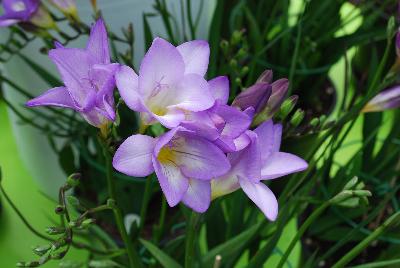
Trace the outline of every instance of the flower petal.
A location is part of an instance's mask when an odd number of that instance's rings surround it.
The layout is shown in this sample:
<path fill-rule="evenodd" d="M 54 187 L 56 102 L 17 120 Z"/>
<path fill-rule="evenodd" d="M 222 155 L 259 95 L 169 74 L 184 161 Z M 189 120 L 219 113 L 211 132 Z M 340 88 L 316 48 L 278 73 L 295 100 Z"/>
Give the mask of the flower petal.
<path fill-rule="evenodd" d="M 139 74 L 139 89 L 143 99 L 146 100 L 153 92 L 160 85 L 175 85 L 183 78 L 185 67 L 182 56 L 174 46 L 168 42 L 160 38 L 155 38 L 152 44 L 141 63 Z"/>
<path fill-rule="evenodd" d="M 185 74 L 193 73 L 202 76 L 206 74 L 208 67 L 210 51 L 209 45 L 207 41 L 201 40 L 195 40 L 186 42 L 178 46 L 177 49 L 182 56 L 183 60 L 185 64 Z"/>
<path fill-rule="evenodd" d="M 201 213 L 205 212 L 209 207 L 211 199 L 211 187 L 210 182 L 193 179 L 189 179 L 189 185 L 187 191 L 184 195 L 182 199 L 183 203 L 194 210 L 195 211 Z"/>
<path fill-rule="evenodd" d="M 191 178 L 207 180 L 220 176 L 228 172 L 230 168 L 230 164 L 225 155 L 217 146 L 203 138 L 187 133 L 180 133 L 179 136 L 182 137 L 182 141 L 176 144 L 173 149 L 177 156 L 177 162 L 181 169 L 184 175 Z"/>
<path fill-rule="evenodd" d="M 155 145 L 156 141 L 154 138 L 144 135 L 133 135 L 126 139 L 120 146 L 117 150 L 114 156 L 113 161 L 113 165 L 115 169 L 121 172 L 130 176 L 144 177 L 150 175 L 154 170 L 152 162 L 152 155 Z"/>
<path fill-rule="evenodd" d="M 178 167 L 173 164 L 160 164 L 158 160 L 153 155 L 153 163 L 158 179 L 161 188 L 164 194 L 169 205 L 172 207 L 176 205 L 181 201 L 189 186 L 189 182 L 188 178 L 183 175 Z"/>
<path fill-rule="evenodd" d="M 30 107 L 48 105 L 74 109 L 76 108 L 72 99 L 69 93 L 65 87 L 58 87 L 50 89 L 41 95 L 27 102 L 26 105 Z"/>
<path fill-rule="evenodd" d="M 95 58 L 97 63 L 101 63 L 106 64 L 110 63 L 110 59 L 109 48 L 107 33 L 106 28 L 104 22 L 102 18 L 101 18 L 96 21 L 96 22 L 94 26 L 92 26 L 90 34 L 88 43 L 86 48 L 89 53 Z"/>
<path fill-rule="evenodd" d="M 261 159 L 262 163 L 266 163 L 265 162 L 268 158 L 272 152 L 276 152 L 273 150 L 276 148 L 274 140 L 274 126 L 272 120 L 269 120 L 264 122 L 255 129 L 254 132 L 258 135 L 261 153 Z"/>
<path fill-rule="evenodd" d="M 143 106 L 141 98 L 138 91 L 138 77 L 136 73 L 135 73 L 133 69 L 127 66 L 121 66 L 117 71 L 115 75 L 116 83 L 117 87 L 122 98 L 126 104 L 129 108 L 135 111 L 142 112 L 147 110 Z"/>
<path fill-rule="evenodd" d="M 226 104 L 228 103 L 229 95 L 229 81 L 228 77 L 224 76 L 219 76 L 209 81 L 208 82 L 210 90 L 211 93 L 216 101 L 219 101 L 220 104 Z"/>
<path fill-rule="evenodd" d="M 218 105 L 215 112 L 217 114 L 224 119 L 225 125 L 222 131 L 221 136 L 226 136 L 232 139 L 239 137 L 241 134 L 247 130 L 251 123 L 251 118 L 245 113 L 231 106 L 225 105 Z"/>
<path fill-rule="evenodd" d="M 273 152 L 268 158 L 266 162 L 264 162 L 261 171 L 261 179 L 272 179 L 284 176 L 292 173 L 301 171 L 305 170 L 308 166 L 307 162 L 297 156 L 288 153 L 280 152 Z"/>
<path fill-rule="evenodd" d="M 94 64 L 94 58 L 81 49 L 69 48 L 50 49 L 49 56 L 56 65 L 58 70 L 61 75 L 65 85 L 74 101 L 79 105 L 81 109 L 87 108 L 92 101 L 91 97 L 96 94 L 90 83 L 89 72 L 90 66 Z"/>
<path fill-rule="evenodd" d="M 183 79 L 176 88 L 172 89 L 169 93 L 170 98 L 174 97 L 170 107 L 175 107 L 186 110 L 191 111 L 202 111 L 212 107 L 215 101 L 209 90 L 209 86 L 205 79 L 200 76 L 196 74 L 189 74 L 185 75 Z"/>
<path fill-rule="evenodd" d="M 239 177 L 239 182 L 241 187 L 246 194 L 260 209 L 269 220 L 274 221 L 276 220 L 278 213 L 278 202 L 275 196 L 271 190 L 267 186 L 261 182 L 257 183 L 250 182 L 249 180 Z"/>

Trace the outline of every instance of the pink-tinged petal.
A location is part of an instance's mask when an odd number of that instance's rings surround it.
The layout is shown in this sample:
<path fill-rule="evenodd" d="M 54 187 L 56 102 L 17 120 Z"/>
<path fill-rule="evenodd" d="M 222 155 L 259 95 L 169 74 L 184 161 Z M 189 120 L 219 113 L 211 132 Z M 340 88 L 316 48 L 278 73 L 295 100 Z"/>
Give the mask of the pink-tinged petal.
<path fill-rule="evenodd" d="M 222 131 L 221 136 L 225 136 L 233 139 L 239 136 L 248 129 L 251 123 L 251 118 L 245 113 L 239 110 L 234 107 L 226 105 L 219 105 L 216 109 L 215 113 L 225 120 L 225 125 Z"/>
<path fill-rule="evenodd" d="M 176 155 L 176 162 L 180 167 L 184 175 L 191 178 L 207 180 L 220 176 L 228 172 L 230 168 L 230 164 L 225 155 L 217 146 L 203 138 L 198 137 L 192 134 L 184 133 L 179 134 L 182 138 L 173 148 L 173 150 Z"/>
<path fill-rule="evenodd" d="M 102 18 L 101 18 L 99 19 L 98 19 L 94 26 L 92 26 L 88 43 L 86 48 L 89 53 L 95 58 L 97 63 L 101 63 L 106 64 L 110 63 L 109 45 L 108 42 L 107 31 L 104 22 Z"/>
<path fill-rule="evenodd" d="M 209 81 L 208 80 L 210 91 L 216 101 L 217 101 L 221 104 L 226 104 L 228 103 L 229 95 L 229 81 L 228 77 L 224 76 L 219 76 L 215 78 Z"/>
<path fill-rule="evenodd" d="M 250 140 L 250 144 L 247 147 L 240 151 L 228 154 L 228 158 L 231 164 L 232 168 L 232 172 L 237 175 L 248 179 L 254 182 L 260 181 L 261 177 L 261 155 L 258 136 L 252 131 L 247 130 L 245 134 L 247 135 Z"/>
<path fill-rule="evenodd" d="M 142 112 L 146 111 L 143 105 L 138 89 L 138 77 L 134 70 L 127 66 L 121 66 L 117 71 L 115 75 L 116 83 L 117 87 L 122 98 L 126 104 L 129 108 L 135 111 Z"/>
<path fill-rule="evenodd" d="M 39 106 L 55 106 L 74 109 L 76 108 L 72 99 L 69 93 L 66 89 L 65 87 L 57 87 L 47 91 L 41 95 L 27 102 L 26 105 L 30 107 Z"/>
<path fill-rule="evenodd" d="M 85 111 L 83 111 L 79 112 L 84 119 L 91 125 L 99 128 L 105 124 L 113 120 L 114 119 L 110 119 L 110 116 L 104 110 L 100 109 L 97 107 L 93 107 L 92 109 Z"/>
<path fill-rule="evenodd" d="M 193 179 L 189 179 L 189 185 L 187 191 L 184 195 L 182 199 L 183 203 L 194 210 L 195 211 L 201 213 L 205 212 L 209 207 L 211 200 L 211 187 L 210 182 Z"/>
<path fill-rule="evenodd" d="M 274 221 L 276 220 L 278 213 L 278 202 L 275 196 L 271 190 L 264 184 L 262 182 L 256 183 L 251 182 L 248 180 L 240 177 L 239 182 L 241 187 L 246 194 L 259 208 L 269 220 Z"/>
<path fill-rule="evenodd" d="M 121 172 L 130 176 L 140 177 L 144 177 L 150 175 L 154 170 L 152 160 L 152 156 L 156 141 L 155 139 L 149 136 L 143 135 L 138 135 L 131 136 L 124 141 L 117 150 L 114 156 L 113 161 L 113 165 L 115 169 Z"/>
<path fill-rule="evenodd" d="M 209 113 L 207 109 L 207 111 L 195 112 L 191 112 L 186 114 L 185 121 L 181 122 L 181 126 L 185 127 L 185 128 L 195 132 L 198 135 L 212 141 L 217 139 L 220 135 L 220 131 L 215 125 L 214 118 L 213 114 Z"/>
<path fill-rule="evenodd" d="M 182 56 L 183 60 L 185 64 L 185 74 L 193 73 L 202 76 L 206 74 L 208 67 L 210 51 L 209 45 L 207 41 L 201 40 L 195 40 L 186 42 L 178 46 L 177 49 Z"/>
<path fill-rule="evenodd" d="M 178 167 L 172 163 L 168 164 L 162 164 L 158 161 L 156 157 L 153 157 L 153 163 L 158 180 L 161 188 L 164 194 L 169 205 L 172 207 L 176 205 L 181 201 L 189 186 L 189 182 L 188 178 L 183 175 Z"/>
<path fill-rule="evenodd" d="M 168 92 L 170 98 L 174 97 L 172 99 L 170 107 L 175 107 L 186 110 L 195 112 L 199 111 L 203 111 L 213 106 L 215 101 L 213 97 L 210 92 L 208 84 L 206 80 L 200 76 L 196 74 L 189 74 L 184 76 L 183 80 L 182 80 L 177 87 Z"/>
<path fill-rule="evenodd" d="M 160 38 L 155 38 L 152 44 L 141 63 L 139 74 L 139 89 L 143 99 L 145 100 L 161 85 L 174 85 L 181 81 L 183 77 L 185 69 L 185 65 L 182 56 L 174 46 L 168 42 Z"/>
<path fill-rule="evenodd" d="M 273 152 L 264 163 L 262 163 L 261 176 L 262 180 L 269 179 L 273 179 L 287 175 L 293 173 L 305 170 L 308 166 L 307 162 L 299 157 L 292 154 L 281 152 Z"/>
<path fill-rule="evenodd" d="M 87 108 L 92 101 L 91 97 L 96 94 L 90 83 L 89 72 L 90 66 L 94 64 L 94 59 L 82 49 L 68 48 L 62 49 L 53 49 L 49 51 L 49 56 L 56 65 L 58 70 L 61 75 L 64 82 L 74 101 L 83 109 Z"/>
<path fill-rule="evenodd" d="M 374 112 L 383 111 L 387 109 L 391 109 L 400 107 L 400 86 L 397 86 L 392 88 L 384 90 L 371 99 L 363 109 L 362 112 Z"/>
<path fill-rule="evenodd" d="M 275 137 L 274 133 L 274 126 L 272 120 L 267 120 L 269 121 L 264 122 L 255 129 L 254 132 L 258 135 L 259 145 L 260 143 L 261 159 L 262 163 L 266 163 L 265 162 L 276 147 L 274 137 Z"/>
<path fill-rule="evenodd" d="M 267 105 L 268 107 L 269 113 L 272 115 L 277 111 L 285 99 L 288 90 L 289 84 L 289 83 L 288 79 L 279 79 L 271 84 L 272 90 L 271 96 L 269 97 Z"/>

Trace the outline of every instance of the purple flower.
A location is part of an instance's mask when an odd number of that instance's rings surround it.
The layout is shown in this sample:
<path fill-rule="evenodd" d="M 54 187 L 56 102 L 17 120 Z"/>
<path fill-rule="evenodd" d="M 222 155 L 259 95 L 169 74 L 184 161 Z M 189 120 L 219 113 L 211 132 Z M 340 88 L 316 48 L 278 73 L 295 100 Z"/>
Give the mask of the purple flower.
<path fill-rule="evenodd" d="M 54 27 L 54 22 L 49 14 L 40 4 L 40 0 L 3 0 L 2 2 L 3 8 L 5 12 L 0 18 L 0 27 L 6 27 L 16 23 L 23 22 L 30 22 L 35 25 L 41 27 L 45 28 L 49 28 Z"/>
<path fill-rule="evenodd" d="M 209 54 L 209 47 L 206 41 L 197 40 L 184 43 L 176 47 L 161 38 L 156 38 L 149 49 L 141 63 L 140 70 L 138 75 L 130 68 L 126 66 L 122 66 L 116 74 L 116 82 L 122 98 L 131 109 L 141 113 L 142 122 L 146 125 L 154 124 L 158 121 L 166 127 L 171 128 L 178 126 L 185 118 L 185 113 L 192 112 L 203 111 L 213 106 L 214 100 L 209 90 L 209 86 L 206 80 L 203 78 L 208 68 Z"/>
<path fill-rule="evenodd" d="M 257 80 L 257 82 L 238 95 L 231 105 L 239 107 L 243 110 L 247 109 L 249 107 L 253 107 L 256 114 L 261 113 L 265 113 L 267 118 L 271 118 L 273 114 L 277 111 L 284 100 L 288 89 L 289 84 L 287 79 L 280 79 L 272 83 L 273 74 L 271 70 L 265 70 Z"/>
<path fill-rule="evenodd" d="M 224 76 L 220 76 L 209 81 L 209 87 L 215 101 L 215 105 L 206 111 L 196 112 L 190 112 L 186 114 L 185 120 L 181 122 L 181 126 L 193 131 L 207 139 L 214 142 L 218 146 L 225 152 L 231 152 L 239 150 L 245 147 L 248 144 L 243 144 L 243 139 L 240 138 L 243 133 L 247 130 L 251 122 L 254 109 L 250 108 L 243 112 L 236 107 L 228 106 L 227 104 L 229 96 L 229 83 L 228 78 Z"/>
<path fill-rule="evenodd" d="M 304 160 L 294 155 L 288 153 L 280 152 L 282 126 L 279 124 L 273 125 L 271 119 L 258 127 L 253 131 L 247 131 L 246 134 L 251 143 L 244 149 L 240 151 L 228 154 L 228 158 L 231 164 L 231 170 L 226 174 L 218 178 L 212 180 L 211 184 L 212 190 L 212 199 L 232 192 L 240 188 L 244 191 L 247 196 L 258 206 L 268 219 L 275 220 L 278 212 L 278 203 L 273 193 L 261 180 L 269 180 L 284 176 L 288 174 L 301 171 L 306 169 L 308 165 Z"/>
<path fill-rule="evenodd" d="M 400 28 L 397 32 L 396 37 L 396 52 L 398 57 L 400 58 Z M 400 3 L 399 6 L 400 8 Z"/>
<path fill-rule="evenodd" d="M 400 86 L 395 86 L 395 87 L 382 91 L 369 101 L 363 109 L 362 112 L 376 112 L 383 111 L 388 109 L 392 109 L 400 107 Z"/>
<path fill-rule="evenodd" d="M 110 59 L 108 41 L 106 29 L 103 20 L 99 19 L 91 30 L 90 37 L 86 49 L 70 48 L 64 48 L 59 44 L 55 44 L 57 48 L 50 51 L 49 56 L 56 65 L 66 86 L 57 87 L 49 90 L 40 96 L 27 102 L 27 106 L 33 107 L 46 105 L 63 107 L 72 109 L 78 112 L 93 126 L 100 127 L 115 119 L 113 91 L 115 84 L 114 74 L 119 65 L 110 63 Z"/>
<path fill-rule="evenodd" d="M 154 171 L 155 171 L 162 190 L 166 197 L 168 203 L 171 207 L 176 205 L 181 201 L 194 210 L 198 212 L 203 212 L 208 209 L 211 198 L 210 180 L 226 173 L 230 169 L 230 165 L 225 155 L 219 148 L 209 141 L 203 138 L 198 136 L 182 127 L 178 127 L 171 130 L 158 138 L 154 138 L 143 135 L 134 135 L 125 140 L 118 149 L 114 156 L 113 163 L 114 168 L 121 172 L 131 176 L 137 176 L 142 177 L 150 175 Z"/>

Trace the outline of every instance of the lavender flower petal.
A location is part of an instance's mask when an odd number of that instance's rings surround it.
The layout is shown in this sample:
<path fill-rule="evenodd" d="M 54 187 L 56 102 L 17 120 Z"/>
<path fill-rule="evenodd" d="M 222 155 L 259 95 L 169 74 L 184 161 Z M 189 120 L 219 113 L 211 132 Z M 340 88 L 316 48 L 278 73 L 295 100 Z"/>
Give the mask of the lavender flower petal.
<path fill-rule="evenodd" d="M 226 104 L 228 103 L 229 95 L 229 81 L 227 77 L 225 76 L 219 76 L 215 78 L 209 81 L 208 80 L 210 91 L 216 101 L 217 101 L 221 104 Z"/>
<path fill-rule="evenodd" d="M 193 40 L 195 41 L 190 41 L 182 44 L 176 47 L 182 57 L 185 64 L 185 74 L 197 74 L 203 77 L 207 71 L 209 61 L 210 49 L 207 41 L 201 40 Z"/>
<path fill-rule="evenodd" d="M 136 73 L 135 73 L 133 69 L 127 66 L 121 66 L 115 74 L 116 84 L 118 88 L 120 94 L 122 98 L 126 104 L 129 108 L 135 111 L 142 112 L 146 111 L 143 104 L 141 97 L 139 93 L 138 84 L 138 77 Z"/>
<path fill-rule="evenodd" d="M 140 134 L 131 136 L 124 141 L 117 150 L 114 156 L 113 161 L 113 167 L 117 170 L 127 175 L 131 176 L 140 177 L 144 177 L 150 175 L 154 170 L 152 160 L 153 151 L 155 146 L 156 141 L 154 138 Z"/>
<path fill-rule="evenodd" d="M 209 207 L 211 200 L 211 187 L 210 182 L 206 181 L 197 180 L 193 179 L 189 179 L 189 185 L 187 190 L 182 199 L 182 202 L 186 205 L 191 208 L 195 211 L 201 213 L 205 212 Z"/>
<path fill-rule="evenodd" d="M 41 95 L 27 102 L 26 104 L 28 107 L 43 106 L 56 106 L 66 108 L 75 109 L 75 106 L 73 101 L 69 93 L 65 87 L 58 87 L 50 89 Z"/>
<path fill-rule="evenodd" d="M 281 152 L 274 152 L 269 156 L 267 160 L 263 165 L 261 171 L 261 179 L 266 180 L 274 179 L 280 177 L 307 169 L 308 165 L 304 160 L 292 154 Z"/>
<path fill-rule="evenodd" d="M 110 63 L 109 45 L 108 40 L 106 28 L 103 19 L 100 18 L 91 29 L 89 40 L 86 49 L 95 59 L 96 62 L 99 63 L 106 64 Z"/>

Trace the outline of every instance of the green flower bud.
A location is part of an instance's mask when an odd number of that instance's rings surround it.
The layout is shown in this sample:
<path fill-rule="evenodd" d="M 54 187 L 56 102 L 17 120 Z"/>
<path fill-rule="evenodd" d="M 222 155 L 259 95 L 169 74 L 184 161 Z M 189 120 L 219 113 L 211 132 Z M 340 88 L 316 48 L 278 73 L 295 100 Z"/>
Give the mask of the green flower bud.
<path fill-rule="evenodd" d="M 299 126 L 302 121 L 304 118 L 304 111 L 300 109 L 298 109 L 292 117 L 290 121 L 290 124 L 294 127 L 295 127 Z"/>
<path fill-rule="evenodd" d="M 349 190 L 353 188 L 357 183 L 358 181 L 358 177 L 356 176 L 355 175 L 352 179 L 347 182 L 343 189 L 345 190 Z"/>
<path fill-rule="evenodd" d="M 279 115 L 279 117 L 283 120 L 287 117 L 294 108 L 297 102 L 298 98 L 298 96 L 297 95 L 293 95 L 286 99 L 282 104 L 280 108 Z"/>
<path fill-rule="evenodd" d="M 68 186 L 73 187 L 78 186 L 80 182 L 81 174 L 79 173 L 75 173 L 71 174 L 67 179 L 67 182 Z"/>
<path fill-rule="evenodd" d="M 245 76 L 249 71 L 249 67 L 248 66 L 244 66 L 241 71 L 240 74 L 241 76 Z"/>
<path fill-rule="evenodd" d="M 82 228 L 86 228 L 91 227 L 89 226 L 95 223 L 95 219 L 90 218 L 88 219 L 84 219 L 86 220 L 82 221 L 81 226 Z"/>
<path fill-rule="evenodd" d="M 239 44 L 241 41 L 243 36 L 243 32 L 237 30 L 233 32 L 231 38 L 231 43 L 234 45 Z"/>
<path fill-rule="evenodd" d="M 233 59 L 231 59 L 229 63 L 230 67 L 233 69 L 237 68 L 238 62 L 237 64 L 237 60 Z"/>
<path fill-rule="evenodd" d="M 60 205 L 58 205 L 57 207 L 56 205 L 55 212 L 56 214 L 61 215 L 65 213 L 65 207 Z"/>
<path fill-rule="evenodd" d="M 387 28 L 387 39 L 390 40 L 392 39 L 395 34 L 397 30 L 396 28 L 396 24 L 394 16 L 391 16 L 388 21 Z"/>
<path fill-rule="evenodd" d="M 320 121 L 319 120 L 319 118 L 314 118 L 310 121 L 310 125 L 313 127 L 319 126 L 318 125 Z"/>
<path fill-rule="evenodd" d="M 65 229 L 61 227 L 47 227 L 45 231 L 46 231 L 46 233 L 50 235 L 54 235 L 61 234 L 65 232 Z"/>
<path fill-rule="evenodd" d="M 33 251 L 36 255 L 41 256 L 42 256 L 48 252 L 50 250 L 51 246 L 49 245 L 45 245 L 43 246 L 39 246 L 34 248 Z"/>

